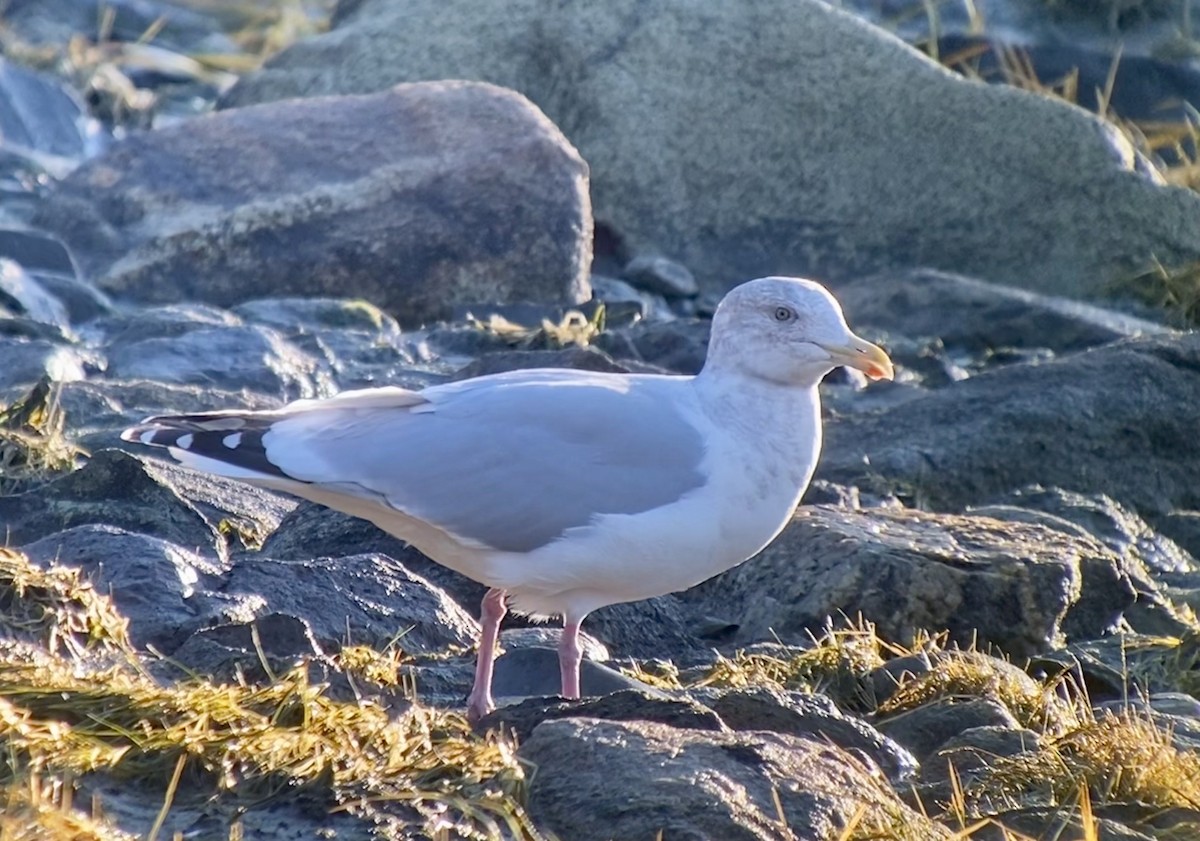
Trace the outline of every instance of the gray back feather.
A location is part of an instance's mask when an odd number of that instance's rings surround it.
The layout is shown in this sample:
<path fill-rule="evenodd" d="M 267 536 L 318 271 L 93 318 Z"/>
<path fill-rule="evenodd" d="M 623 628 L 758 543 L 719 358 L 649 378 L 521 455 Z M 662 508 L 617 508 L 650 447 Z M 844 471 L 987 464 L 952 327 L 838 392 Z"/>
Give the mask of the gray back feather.
<path fill-rule="evenodd" d="M 347 485 L 450 532 L 500 550 L 522 552 L 538 548 L 603 514 L 635 514 L 670 504 L 703 483 L 704 442 L 698 432 L 663 395 L 664 378 L 623 378 L 627 392 L 613 387 L 616 380 L 579 384 L 577 374 L 531 377 L 527 371 L 523 377 L 489 377 L 425 391 L 431 402 L 420 407 L 349 409 L 308 413 L 279 421 L 264 438 L 269 459 L 292 477 L 346 491 Z"/>

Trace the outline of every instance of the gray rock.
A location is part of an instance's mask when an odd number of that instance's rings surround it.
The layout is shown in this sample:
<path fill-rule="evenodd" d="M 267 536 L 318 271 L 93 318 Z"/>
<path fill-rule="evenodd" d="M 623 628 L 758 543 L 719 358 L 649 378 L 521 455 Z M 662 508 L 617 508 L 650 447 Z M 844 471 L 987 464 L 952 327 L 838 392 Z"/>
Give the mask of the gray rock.
<path fill-rule="evenodd" d="M 82 270 L 109 292 L 146 301 L 202 300 L 225 306 L 265 296 L 363 296 L 409 325 L 446 316 L 454 305 L 483 301 L 541 300 L 577 303 L 586 300 L 591 228 L 586 165 L 553 125 L 521 96 L 489 85 L 455 82 L 403 85 L 375 95 L 282 103 L 208 116 L 179 126 L 131 136 L 61 181 L 36 216 L 36 224 L 60 235 L 78 256 Z"/>
<path fill-rule="evenodd" d="M 1002 724 L 970 727 L 947 739 L 932 753 L 926 756 L 922 764 L 918 790 L 923 802 L 951 802 L 956 785 L 961 790 L 970 790 L 975 775 L 985 775 L 999 758 L 1015 756 L 1026 752 L 1035 753 L 1042 748 L 1041 736 L 1034 731 Z"/>
<path fill-rule="evenodd" d="M 243 326 L 242 320 L 229 311 L 203 303 L 186 302 L 159 306 L 129 307 L 100 319 L 89 325 L 86 335 L 101 343 L 111 345 L 131 344 L 151 339 L 173 338 L 185 335 L 193 330 Z"/>
<path fill-rule="evenodd" d="M 375 554 L 387 556 L 430 583 L 451 598 L 470 615 L 477 616 L 487 587 L 425 557 L 419 551 L 367 521 L 302 500 L 265 540 L 257 555 L 281 561 L 307 561 L 316 558 L 335 559 L 352 555 Z"/>
<path fill-rule="evenodd" d="M 119 612 L 128 619 L 130 640 L 141 648 L 150 645 L 169 654 L 202 623 L 211 619 L 207 602 L 201 593 L 203 576 L 216 576 L 221 570 L 209 560 L 180 546 L 155 538 L 106 525 L 84 525 L 51 535 L 24 546 L 22 550 L 33 563 L 45 566 L 56 561 L 83 570 L 94 583 L 97 590 L 110 596 Z"/>
<path fill-rule="evenodd" d="M 802 644 L 809 632 L 820 629 L 831 615 L 861 616 L 875 623 L 883 637 L 903 642 L 912 640 L 917 630 L 948 630 L 952 640 L 994 644 L 1018 657 L 1047 649 L 1061 641 L 1060 623 L 1080 593 L 1080 565 L 1091 558 L 1115 558 L 1095 540 L 1075 539 L 1043 527 L 978 518 L 876 509 L 855 512 L 834 508 L 802 508 L 778 539 L 753 559 L 684 593 L 682 599 L 739 621 L 738 642 L 774 639 Z"/>
<path fill-rule="evenodd" d="M 297 617 L 284 614 L 268 613 L 246 621 L 227 623 L 197 630 L 179 647 L 172 652 L 169 663 L 195 674 L 205 675 L 216 681 L 268 678 L 267 669 L 277 674 L 290 668 L 300 661 L 322 658 L 323 652 L 307 623 Z M 170 677 L 179 678 L 178 671 Z"/>
<path fill-rule="evenodd" d="M 336 384 L 338 391 L 384 386 L 399 386 L 419 389 L 443 381 L 444 377 L 429 374 L 426 365 L 421 364 L 408 342 L 372 338 L 370 334 L 347 330 L 339 330 L 317 334 L 303 333 L 293 336 L 290 340 L 295 346 L 321 362 L 322 369 L 328 369 L 328 374 Z"/>
<path fill-rule="evenodd" d="M 924 705 L 875 722 L 877 729 L 911 751 L 923 763 L 947 741 L 973 728 L 996 727 L 1018 730 L 1020 725 L 1010 712 L 998 701 L 988 698 L 940 698 Z"/>
<path fill-rule="evenodd" d="M 87 377 L 88 369 L 97 365 L 97 357 L 85 350 L 54 340 L 11 337 L 0 335 L 0 359 L 4 360 L 0 368 L 0 389 L 11 389 L 29 386 L 44 378 L 60 383 L 80 381 Z"/>
<path fill-rule="evenodd" d="M 1040 806 L 1007 810 L 992 817 L 993 823 L 975 836 L 979 841 L 1007 841 L 1017 832 L 1017 837 L 1046 838 L 1086 838 L 1090 835 L 1099 841 L 1155 841 L 1155 835 L 1147 835 L 1116 820 L 1100 817 L 1094 819 L 1091 826 L 1086 826 L 1076 811 L 1063 810 L 1060 805 Z M 1158 813 L 1156 823 L 1171 823 L 1168 809 Z"/>
<path fill-rule="evenodd" d="M 949 348 L 976 352 L 1015 348 L 1047 348 L 1057 353 L 1079 350 L 1138 335 L 1169 335 L 1174 331 L 1155 323 L 1088 304 L 929 269 L 895 271 L 852 279 L 836 286 L 835 291 L 849 322 L 858 330 L 881 330 L 913 337 L 937 337 Z"/>
<path fill-rule="evenodd" d="M 936 758 L 946 762 L 935 762 L 932 757 L 927 758 L 922 770 L 922 777 L 944 779 L 948 777 L 948 768 L 952 766 L 959 774 L 989 767 L 996 757 L 1014 756 L 1026 752 L 1035 752 L 1041 749 L 1041 736 L 1034 731 L 1021 728 L 1015 729 L 1000 725 L 987 725 L 969 728 L 946 740 L 937 751 Z"/>
<path fill-rule="evenodd" d="M 623 269 L 622 276 L 635 286 L 648 292 L 658 294 L 668 298 L 687 298 L 699 295 L 700 290 L 695 278 L 687 267 L 671 259 L 655 255 L 644 255 L 633 258 Z"/>
<path fill-rule="evenodd" d="M 865 766 L 843 751 L 803 738 L 768 732 L 730 733 L 678 729 L 655 723 L 601 721 L 584 718 L 570 718 L 540 723 L 520 749 L 520 756 L 538 767 L 529 789 L 529 812 L 539 826 L 571 841 L 606 841 L 611 838 L 652 839 L 659 835 L 671 839 L 747 841 L 787 838 L 808 841 L 836 838 L 864 805 L 868 808 L 858 826 L 871 827 L 885 814 L 928 839 L 947 838 L 950 834 L 907 807 Z"/>
<path fill-rule="evenodd" d="M 557 652 L 554 648 L 530 647 L 509 650 L 495 660 L 492 690 L 499 703 L 514 699 L 525 699 L 533 697 L 559 697 L 561 692 L 561 672 Z M 655 691 L 642 683 L 604 664 L 585 658 L 580 666 L 580 691 L 585 698 L 603 696 L 624 690 L 635 689 L 644 692 Z"/>
<path fill-rule="evenodd" d="M 591 613 L 585 621 L 585 629 L 608 647 L 615 655 L 642 659 L 668 658 L 679 664 L 686 665 L 711 655 L 712 643 L 703 638 L 704 620 L 680 600 L 677 595 L 669 595 L 633 602 L 606 606 Z"/>
<path fill-rule="evenodd" d="M 1094 637 L 1115 632 L 1121 628 L 1126 612 L 1138 602 L 1139 598 L 1158 599 L 1157 585 L 1146 578 L 1144 566 L 1119 555 L 1090 557 L 1081 562 L 1081 590 L 1079 598 L 1069 609 L 1062 623 L 1063 632 L 1071 639 Z M 1086 530 L 1051 514 L 1008 505 L 991 505 L 970 509 L 972 515 L 1051 528 L 1079 538 L 1093 537 Z M 1143 584 L 1139 592 L 1138 584 Z"/>
<path fill-rule="evenodd" d="M 510 628 L 502 630 L 499 636 L 499 642 L 501 649 L 506 651 L 532 647 L 556 649 L 560 643 L 562 635 L 562 628 L 546 625 L 536 625 L 530 627 Z M 586 632 L 580 632 L 577 639 L 584 658 L 599 662 L 608 662 L 611 658 L 606 646 Z"/>
<path fill-rule="evenodd" d="M 121 342 L 108 348 L 108 376 L 118 379 L 142 379 L 175 384 L 203 385 L 226 391 L 250 391 L 287 400 L 328 396 L 335 390 L 327 375 L 323 377 L 317 361 L 271 329 L 257 326 L 242 326 L 207 329 L 194 329 L 175 337 L 150 338 L 130 343 Z"/>
<path fill-rule="evenodd" d="M 114 305 L 110 298 L 102 292 L 93 284 L 77 277 L 73 274 L 62 274 L 46 271 L 36 271 L 32 273 L 39 284 L 60 301 L 66 310 L 70 324 L 80 324 L 114 313 Z"/>
<path fill-rule="evenodd" d="M 0 258 L 0 314 L 6 310 L 11 314 L 19 314 L 44 324 L 53 325 L 64 330 L 69 330 L 70 325 L 66 309 L 62 302 L 26 271 L 19 263 L 7 258 Z"/>
<path fill-rule="evenodd" d="M 519 90 L 540 106 L 576 144 L 592 168 L 595 215 L 636 253 L 660 250 L 691 266 L 706 287 L 779 272 L 824 275 L 926 265 L 1016 286 L 1075 296 L 1097 295 L 1155 255 L 1166 264 L 1184 264 L 1200 255 L 1200 197 L 1164 185 L 1115 131 L 1077 107 L 1009 87 L 987 87 L 954 75 L 878 29 L 817 0 L 772 0 L 716 5 L 698 0 L 562 5 L 533 0 L 496 4 L 472 0 L 363 0 L 341 14 L 333 32 L 295 45 L 233 89 L 228 103 L 237 106 L 298 95 L 376 91 L 398 81 L 440 78 L 483 79 Z"/>
<path fill-rule="evenodd" d="M 211 411 L 215 406 L 265 409 L 277 407 L 279 399 L 246 392 L 228 392 L 199 385 L 177 385 L 147 381 L 117 381 L 93 378 L 64 383 L 58 386 L 59 404 L 66 417 L 68 433 L 72 438 L 91 453 L 114 446 L 133 447 L 119 440 L 120 431 L 150 415 Z"/>
<path fill-rule="evenodd" d="M 989 502 L 1012 491 L 1035 483 L 1089 494 L 1103 494 L 1131 508 L 1157 527 L 1158 517 L 1175 510 L 1200 510 L 1195 477 L 1200 471 L 1200 450 L 1193 446 L 1200 417 L 1200 333 L 1171 338 L 1130 339 L 1043 364 L 1006 366 L 876 413 L 839 417 L 826 424 L 825 448 L 818 477 L 882 493 L 895 492 L 917 506 L 949 511 Z"/>
<path fill-rule="evenodd" d="M 162 830 L 170 835 L 208 839 L 227 836 L 231 825 L 241 825 L 244 837 L 277 841 L 308 841 L 312 839 L 335 838 L 339 841 L 374 841 L 379 834 L 370 821 L 346 811 L 333 812 L 318 806 L 319 796 L 294 792 L 246 807 L 231 806 L 219 800 L 189 796 L 192 792 L 186 775 L 170 810 L 161 811 L 163 779 L 132 780 L 122 777 L 95 773 L 82 780 L 77 796 L 84 798 L 85 802 L 102 804 L 105 821 L 132 837 L 145 837 L 163 813 Z"/>
<path fill-rule="evenodd" d="M 138 457 L 116 450 L 100 450 L 81 469 L 25 493 L 0 498 L 0 520 L 13 544 L 21 545 L 75 526 L 92 524 L 115 527 L 157 538 L 207 557 L 226 558 L 230 538 L 220 532 L 222 521 L 244 524 L 254 530 L 269 532 L 295 503 L 276 494 L 227 479 L 187 470 L 171 463 Z"/>
<path fill-rule="evenodd" d="M 865 683 L 870 692 L 869 698 L 876 708 L 893 696 L 902 683 L 914 677 L 926 674 L 932 669 L 930 657 L 925 651 L 919 651 L 914 653 L 890 659 L 882 665 L 871 671 L 866 677 Z"/>
<path fill-rule="evenodd" d="M 676 373 L 693 375 L 699 372 L 703 366 L 707 352 L 710 328 L 710 322 L 706 320 L 681 319 L 669 322 L 639 323 L 618 334 L 603 334 L 593 343 L 610 353 L 619 360 L 631 358 Z"/>
<path fill-rule="evenodd" d="M 77 272 L 74 261 L 64 244 L 58 239 L 38 230 L 16 227 L 0 227 L 0 256 L 18 264 L 27 271 L 46 273 L 61 276 L 75 276 Z"/>
<path fill-rule="evenodd" d="M 76 94 L 54 77 L 25 68 L 6 60 L 0 60 L 0 135 L 5 152 L 26 158 L 60 178 L 98 147 L 99 125 L 88 118 L 86 110 Z"/>
<path fill-rule="evenodd" d="M 629 368 L 616 362 L 601 350 L 590 347 L 571 347 L 560 350 L 511 350 L 489 353 L 461 368 L 453 375 L 452 379 L 459 380 L 516 370 L 536 368 L 562 368 L 609 373 L 630 373 Z"/>
<path fill-rule="evenodd" d="M 653 302 L 653 298 L 635 288 L 626 281 L 593 273 L 589 278 L 595 299 L 603 302 L 605 306 L 605 322 L 608 327 L 626 327 L 641 320 L 657 309 Z"/>
<path fill-rule="evenodd" d="M 104 9 L 112 9 L 111 38 L 116 41 L 137 42 L 152 28 L 155 32 L 154 43 L 185 52 L 213 53 L 238 52 L 237 46 L 221 32 L 222 24 L 215 16 L 172 4 L 145 0 L 9 0 L 5 8 L 5 21 L 21 39 L 37 44 L 58 46 L 67 42 L 74 35 L 95 36 L 97 21 Z"/>
<path fill-rule="evenodd" d="M 715 711 L 692 699 L 664 697 L 661 693 L 649 694 L 644 690 L 623 689 L 599 698 L 586 698 L 574 701 L 533 698 L 519 703 L 501 707 L 481 719 L 475 726 L 479 732 L 501 728 L 514 734 L 519 743 L 526 741 L 536 726 L 543 722 L 567 718 L 581 718 L 612 721 L 630 721 L 653 722 L 675 728 L 727 733 L 729 729 Z"/>
<path fill-rule="evenodd" d="M 236 558 L 222 591 L 262 596 L 268 611 L 290 615 L 306 621 L 319 645 L 332 652 L 344 644 L 364 644 L 381 647 L 393 640 L 404 650 L 420 653 L 442 651 L 451 645 L 472 646 L 479 632 L 475 621 L 442 592 L 389 557 L 376 554 L 363 554 L 331 560 L 283 561 L 247 555 Z"/>
<path fill-rule="evenodd" d="M 0 497 L 0 516 L 13 543 L 20 545 L 78 525 L 88 524 L 105 525 L 145 532 L 176 545 L 209 549 L 216 555 L 216 546 L 223 542 L 213 526 L 189 503 L 158 479 L 151 465 L 125 453 L 110 450 L 97 453 L 84 467 L 34 491 L 8 497 Z"/>
<path fill-rule="evenodd" d="M 1132 510 L 1103 494 L 1083 494 L 1052 487 L 1032 486 L 1018 490 L 1004 498 L 1001 504 L 970 509 L 972 513 L 989 516 L 1011 513 L 1010 506 L 1053 515 L 1041 520 L 1049 525 L 1057 518 L 1060 530 L 1066 522 L 1099 540 L 1115 553 L 1129 558 L 1153 572 L 1168 575 L 1200 572 L 1200 567 L 1195 558 L 1173 541 L 1157 532 Z"/>
<path fill-rule="evenodd" d="M 893 781 L 905 780 L 915 775 L 919 765 L 910 752 L 863 720 L 843 714 L 829 698 L 823 695 L 797 692 L 778 692 L 765 687 L 753 687 L 739 690 L 692 690 L 690 694 L 710 708 L 733 730 L 763 730 L 805 737 L 824 743 L 829 743 L 867 758 Z"/>
<path fill-rule="evenodd" d="M 1172 541 L 1159 535 L 1135 514 L 1104 495 L 1086 496 L 1056 489 L 1034 487 L 1020 490 L 1009 497 L 1015 505 L 996 504 L 971 509 L 972 514 L 1010 520 L 1036 523 L 1071 534 L 1082 534 L 1100 539 L 1119 560 L 1114 564 L 1112 558 L 1093 558 L 1082 567 L 1082 591 L 1079 601 L 1072 606 L 1062 626 L 1070 639 L 1094 638 L 1118 629 L 1118 625 L 1143 633 L 1169 635 L 1182 633 L 1194 624 L 1189 614 L 1174 603 L 1165 583 L 1176 582 L 1186 587 L 1192 581 L 1200 583 L 1196 560 Z"/>
<path fill-rule="evenodd" d="M 1180 510 L 1174 510 L 1166 513 L 1156 518 L 1155 524 L 1164 536 L 1174 541 L 1195 558 L 1200 556 L 1200 511 Z"/>
<path fill-rule="evenodd" d="M 332 331 L 349 331 L 369 335 L 379 340 L 390 340 L 400 335 L 400 328 L 394 318 L 367 301 L 341 298 L 267 298 L 244 302 L 232 307 L 232 312 L 246 322 L 271 327 L 289 336 L 310 333 L 322 334 Z"/>
<path fill-rule="evenodd" d="M 1119 699 L 1123 701 L 1139 695 L 1194 690 L 1196 673 L 1200 672 L 1200 632 L 1193 630 L 1177 638 L 1127 633 L 1073 643 L 1061 650 L 1045 653 L 1032 659 L 1028 667 L 1029 672 L 1047 681 L 1065 674 L 1077 685 L 1084 686 L 1093 705 Z"/>

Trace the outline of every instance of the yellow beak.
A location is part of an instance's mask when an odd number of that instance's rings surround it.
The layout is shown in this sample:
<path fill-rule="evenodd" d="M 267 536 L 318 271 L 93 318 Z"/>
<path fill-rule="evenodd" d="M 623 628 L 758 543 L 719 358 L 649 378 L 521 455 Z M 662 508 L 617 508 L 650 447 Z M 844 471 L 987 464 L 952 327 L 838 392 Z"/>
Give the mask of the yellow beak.
<path fill-rule="evenodd" d="M 873 380 L 887 379 L 891 381 L 894 377 L 894 366 L 886 352 L 878 346 L 853 335 L 846 345 L 820 344 L 838 364 L 857 369 Z"/>

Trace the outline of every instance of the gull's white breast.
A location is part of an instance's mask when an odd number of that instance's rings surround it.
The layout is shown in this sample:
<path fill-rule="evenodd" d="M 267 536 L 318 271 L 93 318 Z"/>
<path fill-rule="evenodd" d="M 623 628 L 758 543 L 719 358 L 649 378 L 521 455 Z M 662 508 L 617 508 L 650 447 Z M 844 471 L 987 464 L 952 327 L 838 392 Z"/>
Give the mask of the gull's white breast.
<path fill-rule="evenodd" d="M 737 399 L 738 417 L 727 417 L 694 395 L 685 410 L 705 438 L 704 484 L 671 504 L 636 514 L 604 514 L 587 526 L 570 530 L 563 537 L 529 553 L 492 553 L 476 560 L 472 576 L 507 591 L 516 610 L 537 615 L 583 615 L 603 605 L 639 600 L 687 589 L 750 558 L 768 544 L 786 526 L 814 470 L 820 447 L 819 403 L 815 389 L 794 393 L 787 402 Z"/>

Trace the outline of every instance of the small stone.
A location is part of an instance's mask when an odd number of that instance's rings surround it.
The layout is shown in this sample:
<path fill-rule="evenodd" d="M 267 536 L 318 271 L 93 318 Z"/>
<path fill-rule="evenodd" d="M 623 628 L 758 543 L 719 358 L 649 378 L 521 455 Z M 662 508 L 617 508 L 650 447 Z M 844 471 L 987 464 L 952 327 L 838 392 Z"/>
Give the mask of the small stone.
<path fill-rule="evenodd" d="M 1021 727 L 1013 716 L 1000 702 L 987 698 L 972 698 L 965 700 L 941 698 L 893 717 L 877 721 L 876 726 L 880 731 L 913 752 L 917 759 L 923 762 L 948 740 L 972 728 L 985 727 L 1002 727 L 1013 731 Z"/>
<path fill-rule="evenodd" d="M 681 264 L 666 257 L 650 255 L 634 257 L 624 268 L 622 274 L 623 278 L 640 289 L 669 298 L 687 298 L 697 296 L 700 291 L 697 281 L 689 270 Z"/>

